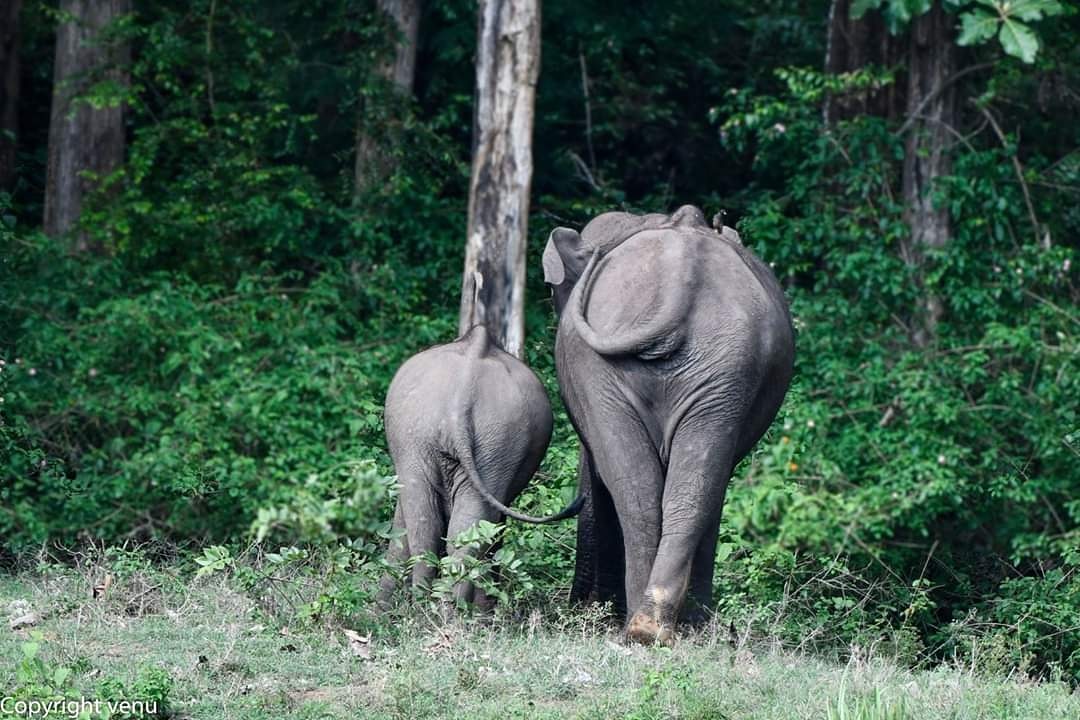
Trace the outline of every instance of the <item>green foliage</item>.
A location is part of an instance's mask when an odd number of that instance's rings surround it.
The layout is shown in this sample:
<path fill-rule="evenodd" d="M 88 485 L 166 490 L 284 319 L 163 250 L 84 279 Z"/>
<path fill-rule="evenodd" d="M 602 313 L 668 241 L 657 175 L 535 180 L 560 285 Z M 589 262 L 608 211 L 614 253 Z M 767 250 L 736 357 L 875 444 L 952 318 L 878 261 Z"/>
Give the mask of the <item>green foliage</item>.
<path fill-rule="evenodd" d="M 30 267 L 40 251 L 56 264 L 35 295 L 27 298 L 18 358 L 8 358 L 2 375 L 4 432 L 11 482 L 0 489 L 14 513 L 0 518 L 3 534 L 10 545 L 33 545 L 47 536 L 64 537 L 63 528 L 92 528 L 105 538 L 144 522 L 146 534 L 207 535 L 223 538 L 249 526 L 260 508 L 283 510 L 333 475 L 337 495 L 346 487 L 357 503 L 375 499 L 374 476 L 353 472 L 360 458 L 384 460 L 380 402 L 393 370 L 412 348 L 444 338 L 449 322 L 416 317 L 409 326 L 391 330 L 385 316 L 362 322 L 363 306 L 388 291 L 341 264 L 305 284 L 294 274 L 244 275 L 231 286 L 195 282 L 183 276 L 149 275 L 96 304 L 89 298 L 77 299 L 72 289 L 78 265 L 52 255 L 35 239 L 21 260 Z M 107 294 L 124 276 L 116 267 L 102 267 L 94 283 Z M 76 310 L 68 317 L 26 312 L 55 305 L 66 296 Z M 381 340 L 390 332 L 413 339 L 407 345 Z M 351 512 L 369 517 L 372 509 L 362 505 Z"/>
<path fill-rule="evenodd" d="M 498 546 L 505 529 L 505 525 L 497 525 L 484 520 L 463 531 L 456 537 L 448 541 L 448 554 L 442 558 L 426 557 L 411 558 L 410 564 L 420 561 L 426 562 L 438 568 L 438 575 L 430 590 L 432 599 L 442 602 L 455 602 L 454 589 L 459 583 L 469 582 L 477 589 L 504 604 L 526 600 L 535 588 L 531 577 L 522 570 L 522 561 L 516 557 L 512 549 Z"/>
<path fill-rule="evenodd" d="M 1040 576 L 1011 578 L 1003 582 L 995 598 L 988 602 L 981 618 L 987 623 L 981 642 L 996 646 L 1000 654 L 997 659 L 1002 669 L 1015 667 L 1036 668 L 1047 661 L 1052 675 L 1074 679 L 1080 660 L 1080 627 L 1076 626 L 1080 613 L 1080 566 L 1075 545 L 1060 567 L 1050 569 Z"/>
<path fill-rule="evenodd" d="M 808 71 L 785 71 L 786 93 L 777 97 L 736 94 L 715 113 L 728 146 L 754 152 L 754 162 L 782 171 L 781 182 L 766 174 L 751 195 L 742 227 L 744 237 L 763 257 L 785 271 L 798 331 L 797 380 L 773 431 L 746 462 L 727 502 L 717 579 L 734 612 L 741 597 L 756 603 L 787 602 L 805 617 L 783 632 L 795 638 L 808 627 L 830 628 L 855 641 L 898 627 L 933 639 L 940 623 L 976 607 L 998 618 L 1004 607 L 983 600 L 996 592 L 1048 594 L 1050 585 L 1031 577 L 1006 578 L 1047 562 L 1054 568 L 1076 543 L 1078 520 L 1072 499 L 1079 478 L 1068 433 L 1077 426 L 1078 366 L 1073 249 L 1016 240 L 1027 223 L 1023 202 L 1001 149 L 970 150 L 957 156 L 956 173 L 937 189 L 955 219 L 951 246 L 929 258 L 920 281 L 897 251 L 906 234 L 896 181 L 900 154 L 896 139 L 874 118 L 859 118 L 822 134 L 815 109 L 825 82 Z M 946 300 L 950 319 L 939 327 L 935 346 L 927 351 L 912 348 L 907 339 L 918 308 L 920 286 Z M 1056 645 L 1039 654 L 1077 677 L 1080 667 L 1070 646 Z M 1049 626 L 1015 612 L 1033 647 Z M 1054 218 L 1052 195 L 1045 194 L 1034 212 Z M 850 335 L 832 330 L 839 326 L 863 329 Z M 1065 224 L 1048 232 L 1069 234 Z M 1054 642 L 1070 643 L 1068 632 Z"/>
<path fill-rule="evenodd" d="M 21 644 L 21 656 L 16 665 L 14 677 L 15 685 L 5 690 L 5 712 L 12 712 L 33 716 L 59 715 L 84 720 L 126 720 L 167 717 L 169 697 L 173 686 L 173 680 L 169 673 L 159 667 L 144 667 L 130 684 L 112 676 L 100 680 L 93 695 L 81 690 L 76 681 L 77 671 L 72 667 L 63 666 L 45 659 L 41 652 L 45 642 L 44 633 L 33 630 L 29 640 Z"/>
<path fill-rule="evenodd" d="M 234 565 L 235 561 L 229 549 L 224 547 L 215 545 L 209 547 L 204 550 L 201 556 L 195 558 L 195 563 L 199 566 L 199 570 L 194 574 L 196 579 L 208 575 L 222 571 Z"/>
<path fill-rule="evenodd" d="M 170 717 L 168 705 L 174 682 L 169 673 L 159 667 L 146 667 L 141 669 L 133 682 L 127 683 L 113 677 L 106 678 L 98 684 L 98 695 L 108 718 L 118 720 L 131 720 L 164 717 Z"/>
<path fill-rule="evenodd" d="M 1030 23 L 1062 13 L 1065 8 L 1056 0 L 978 0 L 978 4 L 969 11 L 961 15 L 962 31 L 957 41 L 961 46 L 977 44 L 990 39 L 996 34 L 1003 50 L 1009 55 L 1019 58 L 1026 63 L 1033 63 L 1040 45 L 1038 38 Z"/>
<path fill-rule="evenodd" d="M 40 653 L 44 637 L 40 631 L 33 631 L 28 640 L 20 645 L 22 653 L 15 670 L 15 687 L 9 688 L 5 695 L 17 701 L 41 701 L 73 699 L 72 676 L 71 669 L 48 662 L 41 657 Z"/>
<path fill-rule="evenodd" d="M 1033 63 L 1040 46 L 1039 38 L 1031 24 L 1047 17 L 1058 15 L 1065 11 L 1065 6 L 1057 0 L 946 0 L 942 0 L 948 9 L 960 12 L 961 29 L 957 41 L 960 46 L 977 45 L 988 41 L 996 35 L 1004 52 L 1027 63 Z M 852 18 L 861 18 L 870 10 L 881 10 L 891 31 L 896 34 L 914 18 L 929 12 L 934 0 L 855 0 L 851 6 Z"/>
<path fill-rule="evenodd" d="M 396 497 L 396 478 L 384 476 L 379 473 L 374 462 L 369 460 L 348 460 L 339 465 L 308 476 L 304 483 L 291 492 L 285 505 L 259 508 L 252 526 L 256 542 L 261 542 L 270 537 L 282 537 L 305 543 L 322 544 L 333 542 L 340 538 L 386 537 L 388 523 L 371 509 L 385 507 Z"/>

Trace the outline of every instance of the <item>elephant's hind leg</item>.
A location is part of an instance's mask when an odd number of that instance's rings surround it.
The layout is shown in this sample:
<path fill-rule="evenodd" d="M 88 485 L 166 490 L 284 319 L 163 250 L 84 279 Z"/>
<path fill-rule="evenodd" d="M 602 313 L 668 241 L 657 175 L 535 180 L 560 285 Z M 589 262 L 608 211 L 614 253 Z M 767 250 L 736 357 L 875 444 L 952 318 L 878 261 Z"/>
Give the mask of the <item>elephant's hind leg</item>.
<path fill-rule="evenodd" d="M 734 453 L 734 437 L 717 437 L 715 427 L 691 427 L 680 429 L 673 442 L 663 497 L 662 534 L 640 608 L 630 622 L 634 640 L 671 644 L 674 639 L 674 629 L 687 594 L 696 557 L 706 548 L 712 548 Z"/>
<path fill-rule="evenodd" d="M 570 599 L 588 602 L 612 602 L 616 613 L 626 614 L 624 547 L 622 535 L 613 501 L 609 492 L 603 485 L 594 468 L 587 449 L 582 444 L 579 462 L 579 485 L 586 500 L 578 519 L 575 571 Z"/>
<path fill-rule="evenodd" d="M 597 428 L 597 436 L 589 441 L 595 468 L 610 494 L 621 531 L 623 552 L 626 608 L 628 616 L 634 616 L 642 600 L 660 541 L 664 477 L 659 458 L 646 429 L 630 410 Z M 632 621 L 627 628 L 628 640 L 651 642 Z M 617 561 L 615 547 L 608 544 L 603 547 L 605 561 Z M 609 568 L 599 568 L 598 578 L 618 577 L 617 571 Z"/>
<path fill-rule="evenodd" d="M 391 539 L 386 554 L 386 561 L 392 565 L 399 565 L 409 558 L 409 549 L 408 540 L 405 534 L 405 524 L 401 498 L 399 497 L 396 503 L 394 517 L 392 523 L 392 529 L 395 533 L 399 532 L 403 533 L 401 537 Z M 389 573 L 385 573 L 380 580 L 377 602 L 380 607 L 388 606 L 398 585 L 396 578 Z"/>
<path fill-rule="evenodd" d="M 440 558 L 445 552 L 444 539 L 447 525 L 445 500 L 437 488 L 445 487 L 441 475 L 434 469 L 414 465 L 401 474 L 402 487 L 399 502 L 401 506 L 406 530 L 408 551 L 412 557 L 428 553 Z M 417 560 L 413 566 L 411 578 L 414 587 L 425 588 L 431 586 L 438 568 L 423 560 Z"/>
<path fill-rule="evenodd" d="M 447 543 L 454 541 L 460 534 L 484 520 L 493 523 L 498 523 L 503 520 L 499 511 L 488 504 L 475 490 L 464 475 L 464 471 L 459 468 L 455 482 L 458 489 L 454 499 L 447 532 Z M 469 579 L 463 579 L 454 586 L 454 600 L 459 606 L 475 605 L 482 610 L 491 605 L 491 599 Z M 467 558 L 484 556 L 491 549 L 465 546 L 451 548 L 448 554 L 463 561 Z M 505 503 L 510 499 L 496 489 L 494 494 Z"/>
<path fill-rule="evenodd" d="M 712 604 L 712 587 L 715 569 L 716 550 L 720 519 L 718 515 L 699 542 L 693 558 L 689 588 L 689 603 L 681 612 L 680 620 L 693 625 L 702 625 L 708 621 Z"/>

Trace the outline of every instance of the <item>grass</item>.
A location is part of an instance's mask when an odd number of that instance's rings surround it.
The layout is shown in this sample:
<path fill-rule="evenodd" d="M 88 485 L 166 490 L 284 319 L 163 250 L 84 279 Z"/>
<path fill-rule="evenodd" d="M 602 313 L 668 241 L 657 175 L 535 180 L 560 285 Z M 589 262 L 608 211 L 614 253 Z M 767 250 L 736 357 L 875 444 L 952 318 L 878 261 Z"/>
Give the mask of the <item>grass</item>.
<path fill-rule="evenodd" d="M 0 609 L 30 605 L 41 618 L 35 627 L 13 631 L 0 627 L 0 682 L 8 692 L 20 686 L 17 669 L 31 633 L 41 633 L 39 656 L 48 667 L 72 667 L 70 693 L 91 696 L 110 683 L 130 688 L 152 667 L 172 678 L 168 706 L 171 717 L 208 719 L 351 718 L 578 718 L 651 720 L 664 718 L 874 720 L 1077 719 L 1080 715 L 1080 696 L 1063 685 L 987 676 L 954 666 L 915 672 L 885 658 L 855 652 L 846 664 L 789 652 L 764 644 L 731 647 L 726 630 L 709 629 L 682 639 L 673 650 L 623 646 L 613 626 L 594 614 L 560 607 L 513 621 L 446 624 L 419 611 L 377 625 L 371 637 L 346 634 L 347 627 L 313 624 L 293 626 L 271 616 L 230 578 L 213 577 L 195 582 L 173 570 L 135 572 L 92 597 L 95 573 L 53 570 L 41 575 L 0 576 Z"/>

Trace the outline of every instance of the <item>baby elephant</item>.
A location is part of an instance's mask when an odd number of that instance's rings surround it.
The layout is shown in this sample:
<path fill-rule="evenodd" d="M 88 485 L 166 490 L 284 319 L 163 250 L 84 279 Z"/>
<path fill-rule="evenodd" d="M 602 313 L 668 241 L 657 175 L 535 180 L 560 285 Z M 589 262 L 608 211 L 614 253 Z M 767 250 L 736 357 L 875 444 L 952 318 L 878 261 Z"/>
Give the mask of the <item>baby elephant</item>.
<path fill-rule="evenodd" d="M 410 358 L 394 376 L 385 402 L 385 428 L 389 448 L 401 487 L 392 525 L 405 531 L 404 537 L 392 541 L 386 557 L 393 563 L 428 551 L 443 556 L 447 541 L 482 520 L 501 522 L 504 514 L 533 524 L 570 518 L 580 510 L 582 498 L 554 516 L 535 518 L 508 508 L 539 467 L 551 437 L 553 419 L 549 401 L 542 384 L 526 365 L 495 345 L 484 326 L 476 326 L 455 342 L 430 348 Z M 412 569 L 412 585 L 429 586 L 437 569 L 418 561 Z M 481 600 L 471 583 L 462 583 L 455 587 L 455 599 L 469 603 Z M 386 604 L 396 587 L 392 577 L 382 578 L 379 600 Z"/>

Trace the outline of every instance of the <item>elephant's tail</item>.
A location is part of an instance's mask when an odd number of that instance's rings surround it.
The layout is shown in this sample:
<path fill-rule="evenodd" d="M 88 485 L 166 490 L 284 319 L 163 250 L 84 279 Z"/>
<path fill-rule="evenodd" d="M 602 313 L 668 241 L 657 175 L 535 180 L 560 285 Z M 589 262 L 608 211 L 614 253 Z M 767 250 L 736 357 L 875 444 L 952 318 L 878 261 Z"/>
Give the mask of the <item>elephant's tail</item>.
<path fill-rule="evenodd" d="M 472 485 L 485 501 L 505 515 L 527 523 L 540 524 L 560 521 L 577 515 L 581 510 L 586 499 L 579 489 L 579 496 L 569 505 L 559 512 L 549 516 L 537 517 L 516 511 L 504 504 L 490 492 L 479 472 L 474 461 L 473 449 L 467 428 L 471 426 L 472 422 L 454 423 L 458 430 L 458 461 L 464 469 Z M 471 421 L 471 412 L 467 416 Z"/>
<path fill-rule="evenodd" d="M 669 317 L 660 318 L 660 322 L 641 326 L 634 331 L 615 336 L 603 337 L 590 325 L 585 317 L 585 311 L 597 274 L 597 266 L 601 259 L 599 249 L 594 251 L 582 273 L 577 287 L 574 292 L 578 295 L 569 299 L 567 310 L 570 314 L 570 321 L 580 337 L 596 352 L 602 355 L 633 355 L 648 359 L 656 359 L 669 356 L 681 345 L 684 339 L 682 314 L 677 310 L 682 304 L 682 296 L 674 302 L 666 303 Z"/>

